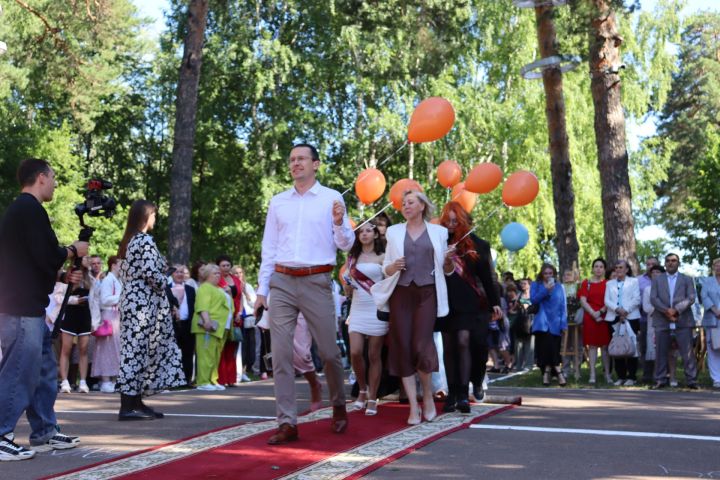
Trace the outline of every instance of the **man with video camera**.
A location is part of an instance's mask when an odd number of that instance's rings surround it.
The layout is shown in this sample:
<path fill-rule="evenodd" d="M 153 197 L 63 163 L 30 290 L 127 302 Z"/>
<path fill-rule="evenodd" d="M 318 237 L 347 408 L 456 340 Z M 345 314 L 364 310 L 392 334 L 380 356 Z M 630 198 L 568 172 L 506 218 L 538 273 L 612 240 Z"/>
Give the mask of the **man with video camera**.
<path fill-rule="evenodd" d="M 56 186 L 55 173 L 46 160 L 30 158 L 22 161 L 16 173 L 22 192 L 6 210 L 0 222 L 0 345 L 3 355 L 0 366 L 0 461 L 32 459 L 37 451 L 73 448 L 79 444 L 79 439 L 60 433 L 54 410 L 57 391 L 57 364 L 52 349 L 51 333 L 45 322 L 45 310 L 59 271 L 66 260 L 87 255 L 89 243 L 78 241 L 66 247 L 60 246 L 42 203 L 51 201 Z M 32 432 L 30 436 L 30 450 L 15 443 L 13 431 L 23 411 L 26 413 Z M 67 282 L 74 283 L 81 281 L 81 271 L 68 273 Z"/>

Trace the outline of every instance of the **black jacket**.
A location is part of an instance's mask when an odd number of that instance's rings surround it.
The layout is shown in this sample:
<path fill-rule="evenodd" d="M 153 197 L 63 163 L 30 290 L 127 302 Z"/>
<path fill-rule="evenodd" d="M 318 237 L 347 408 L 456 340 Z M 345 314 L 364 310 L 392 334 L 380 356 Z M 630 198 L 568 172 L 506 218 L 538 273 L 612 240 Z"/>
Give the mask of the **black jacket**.
<path fill-rule="evenodd" d="M 194 312 L 194 308 L 196 293 L 195 289 L 189 285 L 185 284 L 185 293 L 187 300 L 189 316 L 188 320 L 192 320 Z M 170 285 L 167 285 L 166 290 L 167 295 L 171 305 L 179 310 L 180 306 L 177 298 L 173 295 L 172 290 Z"/>
<path fill-rule="evenodd" d="M 21 193 L 7 209 L 0 223 L 0 312 L 11 315 L 36 317 L 45 315 L 45 309 L 49 302 L 48 296 L 53 290 L 58 271 L 67 258 L 67 250 L 60 245 L 50 223 L 47 213 L 39 201 L 30 193 Z"/>

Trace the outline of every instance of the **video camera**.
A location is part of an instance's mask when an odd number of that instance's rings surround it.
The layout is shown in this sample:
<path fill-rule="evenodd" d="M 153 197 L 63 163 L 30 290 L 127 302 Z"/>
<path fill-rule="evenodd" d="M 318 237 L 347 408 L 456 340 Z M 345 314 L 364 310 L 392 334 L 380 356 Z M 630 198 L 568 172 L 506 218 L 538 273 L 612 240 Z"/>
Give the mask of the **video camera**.
<path fill-rule="evenodd" d="M 108 190 L 112 188 L 112 183 L 108 181 L 100 179 L 90 179 L 87 184 L 87 189 L 85 195 L 85 202 L 75 205 L 75 212 L 80 219 L 81 226 L 85 227 L 83 217 L 86 214 L 92 217 L 103 216 L 107 218 L 111 218 L 115 214 L 117 205 L 116 200 L 112 197 L 102 194 L 103 190 Z"/>

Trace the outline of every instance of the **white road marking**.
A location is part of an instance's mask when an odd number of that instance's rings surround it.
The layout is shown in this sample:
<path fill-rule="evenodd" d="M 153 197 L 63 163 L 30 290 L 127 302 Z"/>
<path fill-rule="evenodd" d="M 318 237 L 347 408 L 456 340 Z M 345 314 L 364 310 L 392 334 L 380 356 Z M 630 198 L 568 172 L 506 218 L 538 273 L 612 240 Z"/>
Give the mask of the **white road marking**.
<path fill-rule="evenodd" d="M 163 413 L 167 417 L 185 417 L 208 418 L 217 418 L 240 419 L 263 420 L 271 420 L 277 417 L 242 415 L 223 415 L 201 414 L 183 414 Z M 55 413 L 63 413 L 72 414 L 76 413 L 83 414 L 117 414 L 117 411 L 101 410 L 56 410 Z"/>
<path fill-rule="evenodd" d="M 530 431 L 533 432 L 556 433 L 564 433 L 594 435 L 609 436 L 620 436 L 650 438 L 660 438 L 681 439 L 720 442 L 720 437 L 716 436 L 689 435 L 683 434 L 673 434 L 650 432 L 640 432 L 607 430 L 579 429 L 553 428 L 522 426 L 494 425 L 484 424 L 474 424 L 469 427 L 475 429 L 500 430 Z"/>

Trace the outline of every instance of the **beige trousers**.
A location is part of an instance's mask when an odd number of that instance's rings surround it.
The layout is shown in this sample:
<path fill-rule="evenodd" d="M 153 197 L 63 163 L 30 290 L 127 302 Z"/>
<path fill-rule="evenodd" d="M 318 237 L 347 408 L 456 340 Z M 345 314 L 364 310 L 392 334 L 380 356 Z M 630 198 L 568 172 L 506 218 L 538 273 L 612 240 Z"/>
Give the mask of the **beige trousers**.
<path fill-rule="evenodd" d="M 302 313 L 307 323 L 308 328 L 317 346 L 319 356 L 324 363 L 324 370 L 330 397 L 330 401 L 333 406 L 345 406 L 345 394 L 341 354 L 336 342 L 336 320 L 330 273 L 324 273 L 300 277 L 274 272 L 269 283 L 270 290 L 269 307 L 274 386 L 278 424 L 288 423 L 292 425 L 297 425 L 297 411 L 295 385 L 295 372 L 293 363 L 294 337 L 298 315 Z"/>

